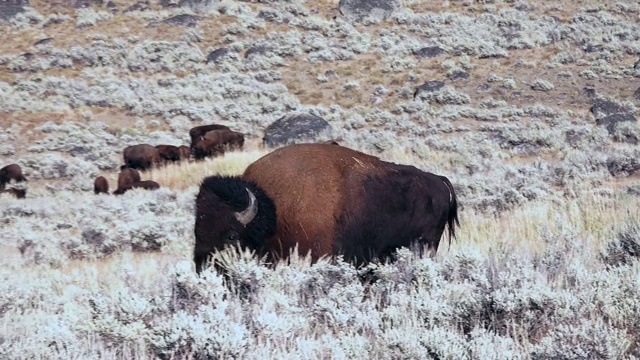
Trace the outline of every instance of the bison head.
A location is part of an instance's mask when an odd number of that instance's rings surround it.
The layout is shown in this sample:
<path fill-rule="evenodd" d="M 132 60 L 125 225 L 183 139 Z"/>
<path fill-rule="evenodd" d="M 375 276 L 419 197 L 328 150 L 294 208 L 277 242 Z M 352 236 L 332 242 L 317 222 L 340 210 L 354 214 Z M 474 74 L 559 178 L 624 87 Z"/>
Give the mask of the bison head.
<path fill-rule="evenodd" d="M 276 229 L 276 221 L 275 206 L 270 198 L 259 188 L 254 184 L 243 180 L 239 177 L 217 176 L 211 176 L 204 179 L 196 199 L 196 215 L 194 232 L 196 240 L 194 251 L 194 260 L 197 272 L 200 273 L 209 255 L 213 252 L 221 250 L 226 246 L 238 244 L 259 251 L 266 238 L 274 234 Z"/>

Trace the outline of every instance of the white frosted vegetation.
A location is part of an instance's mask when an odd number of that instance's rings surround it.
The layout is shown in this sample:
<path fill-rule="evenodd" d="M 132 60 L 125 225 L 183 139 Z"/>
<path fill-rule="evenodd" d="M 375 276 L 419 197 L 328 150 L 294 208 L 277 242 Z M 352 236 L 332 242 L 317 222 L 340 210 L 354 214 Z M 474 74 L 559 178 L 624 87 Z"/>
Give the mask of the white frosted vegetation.
<path fill-rule="evenodd" d="M 36 356 L 45 352 L 57 359 L 70 355 L 94 357 L 111 353 L 135 352 L 142 357 L 164 357 L 179 356 L 253 358 L 267 355 L 282 358 L 320 358 L 318 354 L 335 358 L 366 358 L 374 356 L 391 359 L 410 356 L 466 359 L 552 357 L 575 353 L 588 358 L 617 358 L 639 354 L 632 344 L 637 342 L 640 286 L 640 262 L 626 250 L 626 262 L 614 261 L 612 249 L 624 249 L 623 242 L 613 242 L 610 250 L 599 253 L 566 222 L 550 222 L 529 239 L 547 243 L 541 252 L 529 252 L 514 245 L 498 244 L 487 253 L 472 246 L 458 244 L 453 252 L 445 252 L 437 259 L 417 258 L 407 249 L 401 250 L 395 263 L 369 266 L 378 279 L 374 285 L 362 285 L 355 268 L 342 262 L 332 264 L 323 260 L 311 267 L 306 260 L 295 258 L 291 264 L 268 269 L 248 253 L 238 256 L 229 251 L 220 255 L 231 269 L 228 287 L 220 276 L 207 269 L 199 279 L 194 273 L 188 251 L 191 235 L 170 230 L 183 227 L 178 219 L 186 215 L 183 200 L 168 208 L 164 199 L 169 193 L 148 196 L 135 193 L 128 198 L 107 201 L 101 196 L 78 207 L 76 211 L 120 212 L 139 201 L 137 209 L 144 209 L 160 200 L 163 206 L 151 209 L 159 219 L 156 226 L 174 216 L 176 223 L 163 229 L 176 246 L 162 254 L 117 252 L 97 264 L 86 258 L 67 267 L 29 266 L 16 274 L 11 263 L 3 263 L 0 305 L 5 315 L 5 326 L 0 329 L 5 340 L 0 349 L 3 356 Z M 30 216 L 43 220 L 47 208 L 43 205 Z M 637 233 L 637 227 L 632 226 L 618 238 Z M 109 223 L 111 232 L 128 225 Z M 48 223 L 59 222 L 54 216 Z M 140 216 L 131 210 L 127 215 Z"/>

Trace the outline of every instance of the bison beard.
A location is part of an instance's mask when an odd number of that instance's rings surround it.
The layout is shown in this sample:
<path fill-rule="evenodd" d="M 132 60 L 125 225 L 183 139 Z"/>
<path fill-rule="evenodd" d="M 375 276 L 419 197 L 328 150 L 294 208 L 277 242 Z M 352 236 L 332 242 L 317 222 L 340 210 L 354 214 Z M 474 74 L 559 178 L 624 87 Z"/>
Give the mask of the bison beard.
<path fill-rule="evenodd" d="M 241 180 L 238 176 L 233 177 L 225 176 L 211 176 L 204 179 L 196 199 L 196 216 L 195 227 L 196 245 L 194 249 L 194 262 L 196 266 L 196 271 L 200 273 L 210 253 L 221 250 L 227 245 L 232 245 L 239 240 L 252 249 L 261 250 L 264 243 L 264 239 L 274 234 L 276 227 L 276 212 L 273 202 L 253 183 Z"/>
<path fill-rule="evenodd" d="M 399 246 L 426 245 L 428 251 L 435 253 L 446 227 L 449 227 L 449 243 L 455 235 L 454 226 L 458 224 L 456 195 L 448 179 L 410 166 L 391 163 L 345 147 L 326 144 L 299 144 L 284 147 L 266 155 L 249 166 L 241 178 L 208 177 L 203 183 L 196 202 L 195 247 L 194 255 L 197 271 L 201 270 L 203 258 L 231 242 L 226 238 L 231 230 L 235 236 L 231 238 L 242 246 L 247 246 L 272 261 L 288 256 L 290 250 L 296 246 L 301 254 L 310 252 L 313 261 L 324 255 L 344 255 L 345 260 L 361 265 L 374 259 L 389 257 Z M 232 214 L 248 207 L 249 199 L 246 193 L 247 188 L 256 195 L 259 213 L 266 215 L 260 220 L 275 219 L 275 229 L 258 233 L 254 229 L 263 228 L 264 224 L 250 222 L 245 229 Z M 273 204 L 273 210 L 266 212 L 261 205 L 268 200 Z"/>

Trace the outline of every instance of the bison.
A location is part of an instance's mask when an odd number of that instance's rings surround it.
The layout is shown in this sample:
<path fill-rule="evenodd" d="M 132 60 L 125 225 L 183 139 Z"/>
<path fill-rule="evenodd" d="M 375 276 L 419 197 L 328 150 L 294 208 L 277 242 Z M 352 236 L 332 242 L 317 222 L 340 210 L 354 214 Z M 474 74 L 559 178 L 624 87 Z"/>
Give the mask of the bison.
<path fill-rule="evenodd" d="M 146 180 L 144 181 L 140 181 L 133 184 L 132 184 L 131 188 L 140 188 L 148 190 L 154 190 L 159 188 L 160 186 L 157 182 L 150 180 Z"/>
<path fill-rule="evenodd" d="M 138 169 L 144 171 L 161 162 L 160 151 L 154 146 L 146 144 L 139 144 L 126 147 L 123 151 L 124 165 L 120 168 L 123 169 L 127 168 Z"/>
<path fill-rule="evenodd" d="M 198 141 L 193 149 L 193 155 L 196 160 L 200 160 L 206 157 L 214 157 L 218 155 L 222 155 L 225 151 L 226 148 L 235 149 L 241 149 L 244 144 L 244 136 L 242 133 L 229 130 L 214 130 L 206 133 L 201 140 Z"/>
<path fill-rule="evenodd" d="M 130 168 L 126 168 L 120 171 L 118 178 L 117 185 L 117 189 L 112 194 L 117 195 L 123 194 L 127 190 L 131 188 L 134 183 L 140 182 L 140 175 L 138 171 L 134 169 Z"/>
<path fill-rule="evenodd" d="M 179 162 L 181 159 L 181 153 L 179 147 L 172 145 L 158 145 L 154 147 L 158 150 L 160 158 L 166 163 L 173 162 Z"/>
<path fill-rule="evenodd" d="M 17 164 L 10 164 L 0 169 L 0 190 L 4 189 L 6 184 L 9 184 L 11 180 L 18 182 L 23 182 L 27 180 L 22 173 L 21 167 Z"/>
<path fill-rule="evenodd" d="M 94 193 L 97 194 L 103 193 L 108 194 L 109 190 L 109 185 L 107 179 L 103 176 L 98 176 L 94 181 Z"/>
<path fill-rule="evenodd" d="M 191 150 L 189 146 L 183 145 L 179 147 L 180 160 L 183 161 L 188 161 L 190 158 L 191 154 Z"/>
<path fill-rule="evenodd" d="M 157 182 L 150 180 L 146 180 L 144 181 L 139 181 L 118 189 L 114 194 L 120 195 L 125 193 L 127 191 L 136 188 L 140 188 L 148 190 L 154 190 L 160 188 L 160 186 Z"/>
<path fill-rule="evenodd" d="M 23 189 L 9 188 L 11 189 L 1 190 L 0 189 L 0 194 L 4 194 L 3 193 L 14 195 L 16 198 L 20 199 L 24 199 L 26 196 L 26 191 L 27 190 Z"/>
<path fill-rule="evenodd" d="M 457 198 L 451 183 L 446 177 L 426 172 L 412 166 L 391 163 L 349 148 L 327 144 L 297 144 L 283 147 L 264 156 L 250 165 L 241 176 L 209 176 L 202 181 L 196 200 L 194 263 L 199 274 L 209 254 L 220 250 L 228 244 L 237 244 L 251 248 L 271 261 L 286 257 L 297 244 L 299 253 L 310 253 L 313 261 L 324 255 L 344 255 L 344 259 L 360 266 L 376 258 L 384 259 L 400 246 L 425 245 L 431 254 L 435 254 L 444 231 L 448 226 L 449 244 L 455 236 L 455 225 L 459 226 Z"/>
<path fill-rule="evenodd" d="M 230 128 L 224 125 L 214 124 L 199 126 L 190 129 L 189 133 L 191 141 L 190 148 L 193 149 L 198 141 L 204 136 L 207 132 L 217 130 L 230 130 Z"/>

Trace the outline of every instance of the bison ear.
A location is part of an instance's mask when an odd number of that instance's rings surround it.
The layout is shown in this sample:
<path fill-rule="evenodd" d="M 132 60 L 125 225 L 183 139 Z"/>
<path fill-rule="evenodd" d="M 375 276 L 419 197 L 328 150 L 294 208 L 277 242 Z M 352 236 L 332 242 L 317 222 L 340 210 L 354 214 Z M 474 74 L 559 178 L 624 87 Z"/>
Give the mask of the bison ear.
<path fill-rule="evenodd" d="M 235 216 L 238 221 L 246 227 L 255 217 L 258 211 L 258 207 L 256 198 L 254 194 L 247 188 L 245 188 L 249 196 L 249 204 L 247 208 L 241 212 L 235 212 Z"/>

